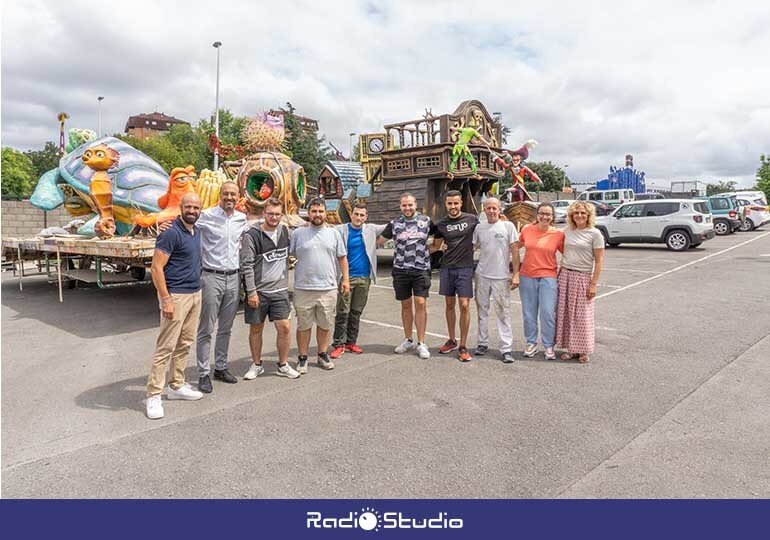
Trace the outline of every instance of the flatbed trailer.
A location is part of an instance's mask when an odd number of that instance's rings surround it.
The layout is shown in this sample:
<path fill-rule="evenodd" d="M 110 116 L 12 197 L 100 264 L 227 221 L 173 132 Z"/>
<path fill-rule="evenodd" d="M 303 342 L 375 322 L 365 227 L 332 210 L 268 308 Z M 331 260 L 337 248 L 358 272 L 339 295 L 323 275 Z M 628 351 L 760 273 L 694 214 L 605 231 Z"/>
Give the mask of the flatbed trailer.
<path fill-rule="evenodd" d="M 65 283 L 70 288 L 74 288 L 78 281 L 86 283 L 94 283 L 100 288 L 124 287 L 149 282 L 147 268 L 150 268 L 155 246 L 155 238 L 126 238 L 118 237 L 110 239 L 84 238 L 78 235 L 63 235 L 54 237 L 7 238 L 2 240 L 3 253 L 7 261 L 12 263 L 14 275 L 18 277 L 19 289 L 23 291 L 23 278 L 35 275 L 47 275 L 50 282 L 58 282 L 59 300 L 63 303 L 63 287 Z M 36 269 L 31 272 L 25 268 L 25 261 L 33 261 Z"/>

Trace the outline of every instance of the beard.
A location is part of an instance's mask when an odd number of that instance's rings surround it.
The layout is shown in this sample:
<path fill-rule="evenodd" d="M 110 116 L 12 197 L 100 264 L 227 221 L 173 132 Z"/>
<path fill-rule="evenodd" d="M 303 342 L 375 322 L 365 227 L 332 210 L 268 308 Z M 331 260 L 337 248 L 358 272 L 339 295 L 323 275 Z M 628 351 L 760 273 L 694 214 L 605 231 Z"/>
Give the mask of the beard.
<path fill-rule="evenodd" d="M 186 213 L 182 215 L 182 217 L 183 221 L 188 224 L 192 225 L 196 223 L 199 217 L 199 214 L 195 213 L 195 214 Z"/>

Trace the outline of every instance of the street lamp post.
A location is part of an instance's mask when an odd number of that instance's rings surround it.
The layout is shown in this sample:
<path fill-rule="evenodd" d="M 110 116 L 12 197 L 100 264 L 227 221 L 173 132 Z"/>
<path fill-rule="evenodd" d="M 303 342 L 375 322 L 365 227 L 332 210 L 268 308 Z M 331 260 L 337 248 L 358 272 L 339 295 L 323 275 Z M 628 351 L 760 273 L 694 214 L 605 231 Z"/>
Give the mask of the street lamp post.
<path fill-rule="evenodd" d="M 219 83 L 220 61 L 220 48 L 222 44 L 220 41 L 215 41 L 212 46 L 217 50 L 217 61 L 216 84 L 215 111 L 215 134 L 217 141 L 214 151 L 214 171 L 218 171 L 219 159 L 219 104 Z"/>
<path fill-rule="evenodd" d="M 562 192 L 564 192 L 566 187 L 566 182 L 567 178 L 566 169 L 567 169 L 569 165 L 563 165 L 564 174 L 563 179 Z"/>
<path fill-rule="evenodd" d="M 356 134 L 352 132 L 350 133 L 349 134 L 349 161 L 354 161 L 352 153 L 353 139 L 354 135 Z"/>
<path fill-rule="evenodd" d="M 102 137 L 102 127 L 101 108 L 101 103 L 104 98 L 104 96 L 98 96 L 97 101 L 98 99 L 98 137 Z"/>

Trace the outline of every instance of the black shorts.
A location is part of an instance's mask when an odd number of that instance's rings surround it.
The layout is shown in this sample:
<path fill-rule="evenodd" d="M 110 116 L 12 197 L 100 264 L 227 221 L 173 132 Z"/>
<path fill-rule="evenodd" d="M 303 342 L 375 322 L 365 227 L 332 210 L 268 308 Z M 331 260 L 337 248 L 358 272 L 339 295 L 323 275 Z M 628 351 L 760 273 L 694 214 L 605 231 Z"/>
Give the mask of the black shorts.
<path fill-rule="evenodd" d="M 392 274 L 393 280 L 393 285 L 396 299 L 400 301 L 406 300 L 414 296 L 428 298 L 431 284 L 431 275 L 430 271 L 416 272 L 410 272 L 393 270 Z"/>
<path fill-rule="evenodd" d="M 266 317 L 269 317 L 270 322 L 290 319 L 291 307 L 288 290 L 278 292 L 266 293 L 258 292 L 259 306 L 255 308 L 250 307 L 247 301 L 244 312 L 244 317 L 246 324 L 250 324 L 258 325 L 264 323 Z"/>
<path fill-rule="evenodd" d="M 474 267 L 466 267 L 462 268 L 440 268 L 440 283 L 439 294 L 445 296 L 457 296 L 463 298 L 473 298 L 473 279 Z"/>

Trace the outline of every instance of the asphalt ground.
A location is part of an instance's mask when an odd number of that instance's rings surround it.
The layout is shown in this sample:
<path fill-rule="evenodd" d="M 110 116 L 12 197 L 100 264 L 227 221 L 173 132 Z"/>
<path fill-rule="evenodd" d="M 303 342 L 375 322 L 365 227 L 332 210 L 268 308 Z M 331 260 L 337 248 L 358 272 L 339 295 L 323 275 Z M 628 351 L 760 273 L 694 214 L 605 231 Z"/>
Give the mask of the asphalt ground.
<path fill-rule="evenodd" d="M 42 278 L 25 278 L 23 294 L 8 271 L 2 277 L 2 497 L 249 497 L 258 498 L 545 497 L 770 497 L 770 286 L 770 231 L 763 230 L 716 238 L 684 253 L 673 253 L 660 246 L 625 246 L 608 250 L 597 301 L 597 348 L 590 365 L 544 361 L 543 354 L 524 360 L 520 306 L 516 291 L 512 310 L 517 361 L 507 366 L 494 353 L 465 364 L 436 352 L 447 334 L 437 275 L 429 302 L 428 343 L 434 353 L 430 361 L 391 352 L 402 339 L 400 312 L 391 290 L 387 258 L 383 258 L 378 285 L 372 288 L 359 339 L 364 355 L 345 354 L 328 373 L 311 364 L 308 374 L 294 381 L 275 376 L 274 330 L 267 330 L 264 377 L 231 385 L 214 381 L 214 392 L 197 402 L 164 402 L 166 418 L 150 422 L 144 415 L 144 388 L 157 334 L 158 306 L 151 286 L 106 290 L 90 288 L 65 291 L 64 304 L 58 302 L 56 287 Z M 242 376 L 250 364 L 246 328 L 240 311 L 230 341 L 231 371 Z M 191 358 L 187 381 L 198 381 Z M 475 319 L 469 343 L 475 345 Z M 497 343 L 493 324 L 490 344 Z"/>

